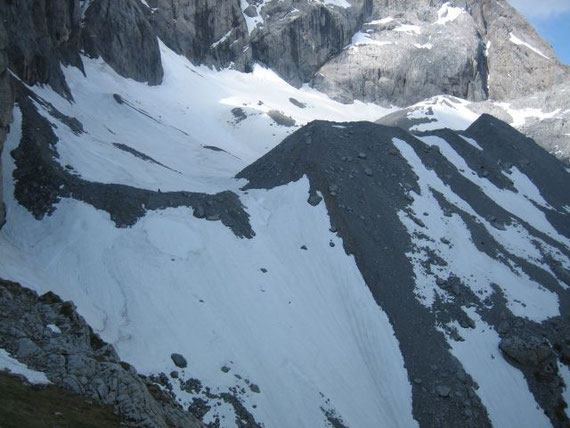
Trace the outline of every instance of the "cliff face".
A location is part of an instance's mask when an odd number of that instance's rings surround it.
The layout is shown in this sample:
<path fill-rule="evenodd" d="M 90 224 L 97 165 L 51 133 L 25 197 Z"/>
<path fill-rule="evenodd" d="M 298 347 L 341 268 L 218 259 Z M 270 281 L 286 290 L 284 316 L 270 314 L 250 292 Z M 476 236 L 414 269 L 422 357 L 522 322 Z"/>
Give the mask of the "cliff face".
<path fill-rule="evenodd" d="M 465 12 L 451 18 L 456 11 L 445 6 L 437 7 L 420 5 L 416 8 L 404 9 L 400 6 L 400 13 L 390 5 L 383 7 L 376 5 L 373 16 L 352 39 L 352 43 L 337 56 L 320 69 L 312 82 L 315 87 L 344 102 L 351 102 L 356 99 L 367 101 L 405 106 L 435 95 L 443 93 L 475 101 L 487 98 L 487 63 L 481 38 L 470 15 Z"/>
<path fill-rule="evenodd" d="M 30 85 L 37 84 L 48 84 L 57 92 L 69 98 L 71 95 L 60 67 L 61 64 L 81 67 L 81 60 L 79 55 L 80 37 L 80 20 L 81 16 L 79 0 L 56 0 L 52 1 L 38 0 L 24 0 L 15 2 L 0 2 L 0 13 L 6 26 L 8 46 L 7 50 L 10 68 L 23 80 Z"/>
<path fill-rule="evenodd" d="M 84 22 L 83 38 L 85 50 L 90 56 L 101 57 L 121 75 L 154 85 L 161 84 L 163 73 L 158 42 L 151 27 L 144 14 L 142 4 L 137 0 L 126 0 L 118 2 L 111 0 L 94 0 L 86 10 Z"/>
<path fill-rule="evenodd" d="M 138 1 L 132 0 L 117 2 L 102 0 L 88 2 L 77 0 L 25 0 L 16 2 L 0 2 L 0 13 L 3 17 L 7 32 L 7 52 L 9 65 L 12 71 L 27 84 L 48 84 L 58 93 L 71 99 L 72 95 L 68 87 L 60 65 L 71 65 L 83 69 L 80 53 L 83 48 L 90 56 L 101 56 L 107 62 L 121 75 L 152 84 L 159 84 L 162 78 L 162 71 L 158 43 Z"/>
<path fill-rule="evenodd" d="M 195 64 L 203 64 L 218 68 L 231 66 L 239 71 L 249 71 L 251 62 L 251 52 L 248 47 L 249 39 L 248 28 L 243 14 L 239 7 L 239 1 L 233 0 L 214 1 L 210 0 L 150 0 L 146 9 L 148 17 L 159 38 L 169 47 L 176 52 L 184 55 Z"/>
<path fill-rule="evenodd" d="M 314 86 L 345 102 L 360 100 L 406 106 L 435 95 L 446 94 L 473 101 L 480 101 L 488 98 L 502 100 L 519 98 L 530 92 L 543 91 L 564 80 L 568 70 L 558 62 L 552 49 L 521 16 L 505 0 L 487 0 L 483 1 L 459 0 L 453 2 L 413 0 L 401 1 L 375 1 L 372 14 L 348 47 L 321 68 L 312 81 Z"/>
<path fill-rule="evenodd" d="M 352 6 L 347 8 L 306 1 L 269 2 L 259 11 L 263 24 L 253 31 L 251 43 L 254 59 L 263 62 L 280 74 L 284 79 L 296 86 L 309 81 L 317 70 L 333 57 L 337 56 L 350 41 L 354 34 L 371 11 L 372 0 L 358 0 L 351 2 Z"/>
<path fill-rule="evenodd" d="M 0 21 L 0 154 L 2 153 L 3 145 L 11 118 L 13 101 L 12 92 L 10 86 L 10 80 L 8 66 L 8 58 L 6 53 L 7 45 L 7 35 L 2 21 Z M 3 202 L 3 177 L 1 163 L 0 161 L 0 229 L 5 221 L 5 210 Z"/>
<path fill-rule="evenodd" d="M 485 43 L 488 54 L 489 74 L 489 98 L 496 100 L 510 100 L 524 97 L 531 93 L 547 90 L 569 78 L 569 68 L 559 62 L 551 46 L 537 34 L 536 30 L 505 0 L 487 0 L 479 2 L 468 0 L 467 7 L 479 23 L 478 27 Z"/>
<path fill-rule="evenodd" d="M 560 64 L 551 48 L 506 0 L 456 0 L 452 2 L 419 0 L 352 0 L 348 2 L 315 2 L 307 0 L 266 1 L 151 0 L 147 2 L 98 0 L 90 2 L 75 0 L 27 0 L 0 4 L 8 32 L 8 53 L 11 69 L 28 84 L 49 84 L 60 94 L 71 97 L 60 68 L 61 64 L 81 67 L 80 49 L 92 56 L 100 56 L 121 75 L 152 84 L 160 84 L 163 75 L 158 39 L 193 62 L 217 68 L 231 67 L 241 71 L 249 71 L 253 60 L 264 63 L 294 86 L 308 83 L 344 102 L 359 100 L 406 106 L 435 95 L 446 94 L 474 101 L 487 99 L 506 100 L 519 98 L 531 92 L 544 91 L 568 78 L 568 68 Z"/>

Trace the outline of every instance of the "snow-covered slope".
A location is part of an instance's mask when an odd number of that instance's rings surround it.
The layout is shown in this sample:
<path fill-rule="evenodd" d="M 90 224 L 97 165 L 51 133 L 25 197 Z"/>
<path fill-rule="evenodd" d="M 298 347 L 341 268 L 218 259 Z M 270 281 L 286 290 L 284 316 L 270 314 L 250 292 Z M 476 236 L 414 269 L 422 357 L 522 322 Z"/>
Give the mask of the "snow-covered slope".
<path fill-rule="evenodd" d="M 416 138 L 400 130 L 350 120 L 375 119 L 391 111 L 360 103 L 342 105 L 308 88 L 295 89 L 261 66 L 249 74 L 196 67 L 163 46 L 164 84 L 153 88 L 118 76 L 102 61 L 84 59 L 86 77 L 71 67 L 64 71 L 75 101 L 71 103 L 47 88 L 22 89 L 2 158 L 8 222 L 0 232 L 0 276 L 42 292 L 52 290 L 76 303 L 78 310 L 104 339 L 115 345 L 121 357 L 146 375 L 168 374 L 164 381 L 184 407 L 190 407 L 206 421 L 232 427 L 247 415 L 267 427 L 308 426 L 411 426 L 431 424 L 546 426 L 553 417 L 553 403 L 562 398 L 562 383 L 552 374 L 556 387 L 548 391 L 528 374 L 559 358 L 550 347 L 546 359 L 529 366 L 516 346 L 507 346 L 524 332 L 545 334 L 554 345 L 565 328 L 570 257 L 568 172 L 557 161 L 513 131 L 481 117 L 463 136 L 432 133 Z M 210 199 L 178 201 L 187 192 L 212 194 L 229 190 L 237 195 L 242 206 L 226 205 L 219 214 L 208 214 Z M 432 105 L 450 125 L 465 103 L 443 99 Z M 128 225 L 116 220 L 135 205 L 139 210 Z M 177 370 L 170 354 L 182 353 L 189 367 Z M 529 161 L 536 170 L 552 169 L 548 180 L 532 172 Z M 291 133 L 313 119 L 331 119 L 335 122 L 320 122 Z M 463 129 L 478 117 L 461 115 Z M 28 160 L 30 143 L 42 154 Z M 52 177 L 57 185 L 33 181 L 39 177 Z M 237 172 L 267 153 L 236 180 Z M 481 131 L 498 126 L 492 135 L 485 139 Z M 107 199 L 115 191 L 121 199 Z M 514 141 L 523 149 L 513 152 Z"/>
<path fill-rule="evenodd" d="M 456 130 L 465 130 L 483 113 L 490 114 L 508 123 L 523 133 L 535 139 L 537 143 L 550 153 L 567 162 L 570 160 L 570 123 L 567 119 L 570 115 L 570 104 L 566 95 L 570 89 L 568 85 L 560 85 L 553 91 L 537 93 L 508 103 L 504 102 L 488 101 L 475 103 L 449 96 L 438 96 L 427 99 L 406 108 L 395 111 L 378 119 L 377 123 L 393 126 L 397 126 L 414 133 L 438 129 L 446 127 Z"/>
<path fill-rule="evenodd" d="M 214 192 L 237 187 L 232 177 L 240 170 L 277 144 L 286 136 L 299 127 L 314 119 L 349 120 L 374 120 L 390 111 L 372 104 L 357 103 L 350 105 L 343 105 L 310 88 L 295 89 L 267 69 L 258 66 L 249 74 L 228 70 L 216 72 L 204 67 L 194 67 L 185 59 L 163 46 L 161 52 L 165 71 L 164 82 L 159 86 L 152 87 L 118 76 L 102 61 L 85 59 L 86 80 L 80 71 L 72 67 L 66 68 L 66 77 L 74 96 L 73 104 L 64 100 L 48 88 L 34 88 L 35 92 L 63 113 L 76 118 L 84 125 L 85 133 L 77 135 L 67 127 L 60 127 L 57 132 L 62 142 L 58 145 L 59 163 L 63 166 L 69 164 L 86 180 L 119 183 L 155 190 L 185 190 Z M 124 146 L 144 154 L 157 162 L 148 161 L 120 148 Z M 277 124 L 281 118 L 288 126 Z M 93 157 L 101 161 L 93 163 Z"/>
<path fill-rule="evenodd" d="M 230 71 L 219 73 L 189 65 L 184 59 L 163 48 L 165 79 L 163 86 L 153 88 L 119 77 L 100 61 L 86 61 L 86 78 L 72 68 L 65 73 L 76 102 L 70 104 L 47 88 L 34 90 L 63 113 L 81 120 L 85 132 L 76 134 L 36 102 L 39 112 L 56 127 L 58 163 L 82 179 L 103 183 L 118 183 L 162 192 L 183 190 L 213 193 L 228 189 L 238 192 L 255 232 L 255 239 L 239 239 L 223 224 L 195 218 L 187 207 L 151 211 L 131 228 L 117 228 L 107 213 L 67 197 L 57 204 L 55 214 L 38 221 L 13 198 L 14 159 L 3 155 L 9 223 L 2 229 L 0 275 L 41 291 L 54 290 L 76 303 L 80 312 L 104 338 L 115 345 L 120 356 L 146 374 L 169 373 L 175 368 L 169 354 L 183 353 L 190 365 L 180 376 L 181 380 L 197 378 L 214 393 L 245 388 L 239 397 L 257 420 L 268 426 L 321 426 L 336 414 L 350 426 L 371 426 L 380 421 L 389 426 L 415 426 L 411 411 L 411 390 L 397 342 L 385 313 L 376 305 L 352 258 L 345 255 L 340 240 L 328 231 L 330 224 L 324 205 L 314 209 L 305 202 L 309 183 L 305 180 L 271 191 L 241 192 L 234 175 L 296 128 L 277 125 L 266 113 L 275 109 L 303 124 L 315 118 L 375 118 L 386 110 L 362 104 L 343 106 L 309 89 L 295 90 L 267 70 L 259 68 L 250 76 Z M 22 114 L 17 107 L 5 150 L 6 155 L 20 145 Z M 204 421 L 227 415 L 223 426 L 232 426 L 230 407 L 210 410 Z M 209 399 L 204 393 L 190 394 L 174 387 L 186 407 L 195 398 Z M 246 378 L 261 388 L 257 394 L 245 384 Z M 134 151 L 124 151 L 113 144 L 123 144 Z M 238 106 L 243 113 L 236 117 L 231 110 Z"/>
<path fill-rule="evenodd" d="M 16 281 L 41 293 L 51 290 L 75 303 L 81 316 L 127 360 L 205 422 L 224 426 L 308 427 L 447 426 L 562 426 L 566 423 L 564 382 L 570 355 L 570 170 L 502 121 L 474 113 L 468 102 L 442 95 L 400 112 L 361 102 L 343 105 L 308 87 L 293 88 L 268 69 L 256 65 L 251 74 L 197 67 L 159 43 L 164 75 L 161 85 L 152 87 L 117 75 L 103 60 L 82 57 L 85 75 L 73 66 L 62 70 L 73 102 L 46 87 L 27 87 L 13 75 L 17 96 L 13 122 L 1 156 L 7 223 L 0 231 L 0 278 Z M 464 14 L 447 5 L 435 24 L 448 25 Z M 188 367 L 176 367 L 174 353 L 184 355 Z M 413 131 L 369 123 L 382 117 L 381 122 Z M 369 42 L 363 33 L 355 42 Z"/>

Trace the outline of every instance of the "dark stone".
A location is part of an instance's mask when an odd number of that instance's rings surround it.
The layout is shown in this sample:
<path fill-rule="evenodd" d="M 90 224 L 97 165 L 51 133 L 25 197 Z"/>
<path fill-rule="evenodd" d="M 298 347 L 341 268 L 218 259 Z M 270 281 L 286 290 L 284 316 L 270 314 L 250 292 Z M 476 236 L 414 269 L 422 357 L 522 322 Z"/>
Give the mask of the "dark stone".
<path fill-rule="evenodd" d="M 440 385 L 436 386 L 436 391 L 439 396 L 444 397 L 449 397 L 449 396 L 451 392 L 451 388 L 445 385 Z"/>
<path fill-rule="evenodd" d="M 546 341 L 537 337 L 527 335 L 524 338 L 516 336 L 506 338 L 501 340 L 499 347 L 507 356 L 524 366 L 538 366 L 549 358 L 552 354 L 552 350 Z"/>
<path fill-rule="evenodd" d="M 291 97 L 289 100 L 295 106 L 303 109 L 307 107 L 306 104 L 301 102 L 296 99 Z"/>
<path fill-rule="evenodd" d="M 172 355 L 171 353 L 171 358 L 175 365 L 180 368 L 186 368 L 187 366 L 187 360 L 182 355 L 177 353 L 173 353 Z"/>
<path fill-rule="evenodd" d="M 311 194 L 308 200 L 308 203 L 313 206 L 317 206 L 322 200 L 322 197 L 321 197 L 315 193 L 313 194 Z"/>
<path fill-rule="evenodd" d="M 254 6 L 250 5 L 244 9 L 243 13 L 247 16 L 252 18 L 258 16 L 258 14 L 257 10 Z"/>

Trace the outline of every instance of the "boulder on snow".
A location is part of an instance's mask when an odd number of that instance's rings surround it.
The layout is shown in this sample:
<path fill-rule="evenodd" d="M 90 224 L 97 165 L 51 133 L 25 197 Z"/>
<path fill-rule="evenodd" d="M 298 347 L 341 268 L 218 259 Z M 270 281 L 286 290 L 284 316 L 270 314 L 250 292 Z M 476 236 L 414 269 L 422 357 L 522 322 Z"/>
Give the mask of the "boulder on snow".
<path fill-rule="evenodd" d="M 180 368 L 186 368 L 187 366 L 187 361 L 183 355 L 177 353 L 173 353 L 172 355 L 171 353 L 171 358 L 175 365 Z"/>

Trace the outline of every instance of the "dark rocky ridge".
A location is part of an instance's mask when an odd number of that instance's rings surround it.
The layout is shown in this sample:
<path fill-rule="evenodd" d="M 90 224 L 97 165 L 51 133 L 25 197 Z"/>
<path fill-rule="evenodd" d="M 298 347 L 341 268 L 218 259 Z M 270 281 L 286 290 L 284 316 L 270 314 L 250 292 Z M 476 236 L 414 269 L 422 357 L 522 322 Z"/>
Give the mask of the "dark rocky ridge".
<path fill-rule="evenodd" d="M 405 254 L 412 249 L 412 243 L 397 214 L 409 204 L 404 187 L 419 191 L 415 174 L 391 141 L 394 137 L 409 140 L 410 136 L 401 130 L 368 123 L 343 124 L 347 129 L 332 128 L 333 123 L 314 122 L 289 137 L 275 149 L 243 171 L 237 177 L 249 179 L 248 188 L 270 188 L 297 180 L 306 173 L 311 184 L 311 194 L 319 191 L 323 194 L 333 227 L 343 239 L 346 252 L 354 255 L 360 270 L 379 305 L 386 311 L 392 323 L 402 351 L 410 379 L 421 379 L 421 383 L 413 383 L 413 404 L 414 416 L 422 426 L 491 426 L 487 415 L 474 391 L 474 382 L 466 376 L 464 384 L 449 374 L 462 370 L 460 363 L 448 352 L 449 347 L 442 334 L 434 330 L 435 316 L 413 297 L 414 284 L 412 267 Z M 469 407 L 474 411 L 470 418 L 465 417 L 463 402 L 441 397 L 435 391 L 445 373 L 447 385 L 467 396 L 471 396 Z M 363 172 L 364 167 L 372 168 L 375 176 L 371 177 Z M 358 158 L 361 152 L 366 159 Z M 407 316 L 414 313 L 413 319 Z"/>
<path fill-rule="evenodd" d="M 95 333 L 78 313 L 72 302 L 65 302 L 51 292 L 39 296 L 34 292 L 15 283 L 0 280 L 0 347 L 34 370 L 43 372 L 52 383 L 106 405 L 112 405 L 125 419 L 128 425 L 158 428 L 169 427 L 203 427 L 191 414 L 184 411 L 148 379 L 141 378 L 133 367 L 120 360 L 112 345 L 106 343 Z M 61 333 L 55 332 L 47 326 L 55 326 Z"/>
<path fill-rule="evenodd" d="M 421 221 L 410 208 L 410 191 L 419 192 L 416 175 L 391 140 L 397 138 L 406 141 L 428 169 L 432 170 L 481 216 L 499 228 L 514 221 L 521 223 L 532 234 L 570 256 L 570 249 L 546 236 L 499 206 L 458 171 L 440 152 L 400 129 L 365 123 L 342 124 L 346 129 L 335 128 L 333 123 L 316 121 L 292 134 L 273 150 L 240 173 L 238 177 L 250 180 L 246 188 L 272 188 L 308 176 L 311 185 L 309 203 L 317 204 L 316 191 L 322 194 L 331 218 L 332 228 L 343 238 L 345 251 L 353 256 L 377 302 L 388 314 L 399 342 L 413 389 L 414 416 L 422 426 L 490 426 L 490 421 L 475 392 L 475 384 L 449 350 L 449 344 L 435 325 L 455 320 L 468 327 L 473 322 L 466 318 L 460 306 L 474 306 L 484 320 L 495 328 L 507 342 L 501 348 L 509 349 L 507 344 L 542 343 L 545 336 L 553 345 L 544 350 L 545 358 L 538 361 L 506 359 L 523 372 L 536 399 L 556 427 L 569 423 L 564 413 L 563 386 L 555 361 L 567 362 L 568 349 L 564 336 L 570 321 L 570 296 L 557 281 L 567 281 L 569 273 L 560 267 L 549 272 L 513 255 L 494 239 L 484 226 L 450 203 L 440 194 L 435 195 L 443 211 L 460 215 L 467 226 L 478 249 L 508 266 L 514 264 L 532 279 L 559 296 L 561 317 L 540 324 L 516 317 L 508 310 L 500 289 L 496 288 L 493 302 L 481 302 L 459 278 L 437 278 L 440 288 L 451 291 L 452 303 L 438 302 L 431 310 L 419 303 L 414 294 L 415 281 L 411 262 L 405 254 L 422 251 L 421 240 L 412 239 L 398 217 L 398 212 L 404 212 L 417 222 Z M 481 140 L 489 154 L 481 155 L 477 149 L 465 149 L 461 154 L 471 166 L 483 162 L 488 171 L 486 177 L 500 187 L 509 188 L 512 184 L 499 174 L 508 165 L 519 165 L 526 155 L 532 154 L 533 164 L 525 170 L 555 210 L 570 203 L 568 176 L 562 164 L 509 126 L 489 116 L 482 116 L 467 132 L 468 136 Z M 570 236 L 568 215 L 556 210 L 550 218 L 561 236 Z M 447 264 L 433 253 L 423 267 L 431 276 L 431 265 Z M 452 130 L 435 133 L 449 141 L 459 137 Z M 500 326 L 506 322 L 514 327 L 507 330 Z M 544 252 L 544 263 L 551 264 L 549 256 Z M 534 352 L 521 349 L 510 354 Z M 552 180 L 544 172 L 554 170 Z M 456 341 L 462 339 L 449 331 Z"/>
<path fill-rule="evenodd" d="M 237 195 L 228 191 L 212 195 L 189 192 L 163 192 L 140 189 L 124 185 L 95 183 L 84 180 L 62 166 L 57 161 L 57 138 L 49 121 L 40 114 L 30 99 L 46 104 L 48 113 L 76 133 L 83 133 L 81 124 L 75 119 L 64 116 L 54 108 L 20 84 L 16 84 L 18 106 L 23 115 L 22 132 L 22 139 L 19 146 L 11 153 L 15 160 L 17 168 L 14 172 L 15 186 L 15 198 L 38 219 L 55 211 L 58 201 L 64 198 L 73 198 L 87 203 L 110 214 L 111 219 L 119 227 L 133 226 L 148 210 L 157 210 L 173 207 L 185 206 L 194 208 L 195 217 L 221 222 L 231 229 L 237 236 L 250 238 L 254 234 L 249 223 L 249 216 L 245 211 Z"/>

